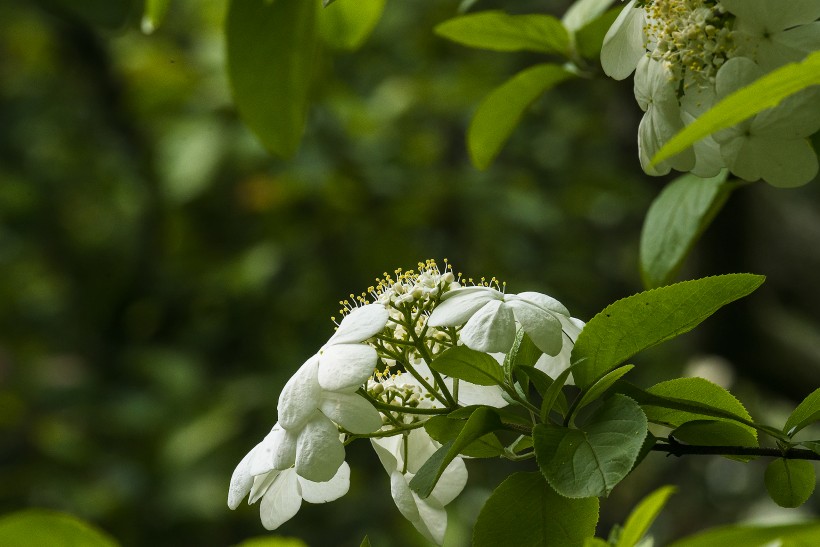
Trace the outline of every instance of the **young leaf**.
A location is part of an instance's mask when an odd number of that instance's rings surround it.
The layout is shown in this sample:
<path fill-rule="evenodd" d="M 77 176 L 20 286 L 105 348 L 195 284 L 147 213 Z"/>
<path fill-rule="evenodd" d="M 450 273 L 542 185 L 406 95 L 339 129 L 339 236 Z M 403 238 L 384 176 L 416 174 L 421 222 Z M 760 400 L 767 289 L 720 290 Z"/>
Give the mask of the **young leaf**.
<path fill-rule="evenodd" d="M 463 346 L 457 346 L 446 350 L 430 363 L 430 368 L 440 373 L 478 385 L 486 386 L 504 384 L 504 375 L 502 366 L 492 357 L 485 353 L 467 348 Z"/>
<path fill-rule="evenodd" d="M 429 496 L 447 465 L 463 450 L 473 442 L 490 432 L 503 428 L 501 421 L 493 410 L 487 407 L 478 407 L 470 416 L 457 438 L 445 444 L 434 453 L 422 466 L 409 484 L 410 488 L 418 494 L 422 499 Z"/>
<path fill-rule="evenodd" d="M 553 53 L 566 54 L 569 44 L 569 37 L 566 30 L 559 20 L 551 16 L 538 14 L 518 15 L 510 15 L 500 11 L 484 11 L 466 15 L 447 20 L 435 27 L 435 33 L 450 40 L 470 47 L 509 52 L 527 50 L 542 53 Z"/>
<path fill-rule="evenodd" d="M 578 0 L 570 6 L 563 17 L 562 22 L 567 30 L 571 32 L 575 32 L 596 20 L 604 13 L 614 0 Z"/>
<path fill-rule="evenodd" d="M 680 177 L 665 187 L 649 208 L 641 234 L 640 247 L 640 266 L 644 285 L 649 288 L 665 285 L 674 277 L 686 257 L 700 236 L 726 201 L 734 185 L 727 183 L 728 170 L 723 170 L 718 176 L 706 179 L 687 174 Z"/>
<path fill-rule="evenodd" d="M 754 115 L 777 105 L 786 98 L 813 85 L 820 85 L 820 51 L 814 51 L 801 62 L 787 64 L 765 75 L 755 82 L 727 96 L 664 144 L 651 160 L 653 166 L 683 151 L 699 140 L 718 131 L 735 125 Z"/>
<path fill-rule="evenodd" d="M 643 499 L 631 513 L 623 527 L 617 543 L 615 547 L 634 547 L 646 533 L 666 503 L 668 499 L 675 491 L 675 487 L 669 486 L 665 486 L 658 489 Z"/>
<path fill-rule="evenodd" d="M 584 407 L 597 399 L 602 395 L 616 382 L 633 368 L 635 365 L 625 365 L 615 369 L 607 374 L 597 381 L 587 390 L 581 395 L 581 399 L 574 409 L 576 413 Z"/>
<path fill-rule="evenodd" d="M 673 543 L 668 547 L 726 547 L 730 546 L 759 547 L 776 544 L 793 546 L 802 545 L 815 545 L 820 544 L 820 522 L 816 521 L 795 524 L 768 526 L 732 525 L 711 529 L 683 539 Z"/>
<path fill-rule="evenodd" d="M 226 25 L 227 67 L 235 102 L 240 116 L 266 147 L 273 153 L 287 157 L 296 153 L 304 129 L 308 106 L 308 92 L 317 50 L 315 14 L 319 4 L 300 0 L 232 0 L 229 6 Z"/>
<path fill-rule="evenodd" d="M 523 328 L 519 328 L 516 333 L 516 337 L 512 346 L 505 358 L 503 366 L 508 379 L 512 380 L 512 376 L 516 368 L 520 366 L 532 367 L 543 353 L 535 346 L 530 337 L 525 332 Z"/>
<path fill-rule="evenodd" d="M 767 490 L 772 499 L 780 506 L 790 508 L 798 507 L 807 501 L 814 489 L 816 480 L 813 464 L 809 461 L 778 458 L 770 463 L 765 472 L 764 478 Z"/>
<path fill-rule="evenodd" d="M 820 420 L 820 388 L 818 388 L 803 400 L 792 413 L 787 420 L 783 430 L 787 435 L 792 436 L 802 429 L 814 422 Z"/>
<path fill-rule="evenodd" d="M 523 115 L 524 111 L 543 93 L 574 75 L 561 66 L 552 64 L 539 64 L 521 71 L 506 82 L 489 93 L 479 105 L 468 129 L 467 140 L 472 161 L 477 168 L 485 169 L 489 166 L 511 134 Z"/>
<path fill-rule="evenodd" d="M 578 430 L 540 424 L 533 429 L 533 439 L 538 465 L 549 483 L 561 495 L 571 498 L 578 498 L 608 495 L 614 486 L 629 473 L 640 451 L 647 433 L 647 420 L 637 403 L 622 395 L 614 395 L 593 413 L 588 422 Z"/>
<path fill-rule="evenodd" d="M 543 423 L 547 423 L 548 421 L 549 415 L 557 403 L 565 399 L 562 389 L 566 382 L 571 372 L 571 368 L 568 368 L 563 371 L 547 389 L 543 396 L 542 406 L 540 410 L 540 418 Z"/>
<path fill-rule="evenodd" d="M 803 441 L 799 443 L 799 444 L 820 455 L 820 441 Z"/>
<path fill-rule="evenodd" d="M 0 545 L 8 547 L 23 547 L 37 545 L 47 546 L 74 545 L 86 547 L 114 547 L 119 545 L 114 539 L 87 523 L 71 515 L 43 509 L 28 509 L 5 515 L 0 518 Z"/>
<path fill-rule="evenodd" d="M 598 499 L 594 498 L 568 500 L 554 491 L 538 472 L 526 473 L 520 472 L 510 476 L 499 485 L 484 504 L 474 527 L 473 547 L 496 547 L 502 545 L 521 547 L 539 547 L 547 545 L 557 545 L 569 547 L 584 545 L 585 539 L 593 536 L 598 518 Z"/>
<path fill-rule="evenodd" d="M 450 441 L 454 441 L 460 434 L 467 422 L 466 420 L 454 419 L 447 416 L 434 416 L 425 422 L 424 426 L 429 435 L 441 444 L 445 444 Z M 461 453 L 468 457 L 483 458 L 496 457 L 503 453 L 504 447 L 493 433 L 489 433 L 474 441 L 463 449 Z"/>
<path fill-rule="evenodd" d="M 360 547 L 371 547 L 371 543 L 368 536 L 366 535 L 363 539 L 360 545 Z"/>
<path fill-rule="evenodd" d="M 318 19 L 319 33 L 324 43 L 333 48 L 353 51 L 358 49 L 370 35 L 382 16 L 386 0 L 358 0 L 354 2 L 348 1 L 337 3 L 318 12 Z"/>
<path fill-rule="evenodd" d="M 573 374 L 576 384 L 583 389 L 588 388 L 595 380 L 638 352 L 689 331 L 724 305 L 749 294 L 763 283 L 764 276 L 748 274 L 729 274 L 682 282 L 637 294 L 618 301 L 610 305 L 588 322 L 578 338 L 572 352 Z"/>

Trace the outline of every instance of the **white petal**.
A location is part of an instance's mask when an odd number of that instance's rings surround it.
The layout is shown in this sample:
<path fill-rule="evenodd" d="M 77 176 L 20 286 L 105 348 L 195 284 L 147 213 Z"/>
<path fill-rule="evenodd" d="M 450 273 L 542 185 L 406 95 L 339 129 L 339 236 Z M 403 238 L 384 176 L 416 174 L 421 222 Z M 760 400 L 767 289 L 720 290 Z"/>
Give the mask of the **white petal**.
<path fill-rule="evenodd" d="M 571 317 L 569 318 L 559 317 L 564 334 L 569 337 L 570 341 L 574 344 L 578 336 L 585 326 L 585 322 L 579 319 Z"/>
<path fill-rule="evenodd" d="M 350 466 L 344 461 L 336 474 L 330 481 L 324 482 L 315 482 L 299 477 L 298 478 L 301 488 L 301 494 L 303 499 L 310 503 L 318 504 L 333 501 L 345 495 L 349 489 L 350 479 Z"/>
<path fill-rule="evenodd" d="M 352 392 L 356 390 L 372 376 L 378 360 L 378 356 L 375 349 L 368 345 L 356 343 L 357 344 L 336 344 L 326 347 L 320 354 L 318 374 L 318 383 L 323 390 Z"/>
<path fill-rule="evenodd" d="M 551 312 L 524 300 L 511 300 L 506 304 L 513 310 L 515 318 L 529 336 L 537 348 L 548 355 L 555 355 L 560 352 L 562 345 L 562 325 L 558 318 Z"/>
<path fill-rule="evenodd" d="M 418 472 L 419 468 L 433 455 L 440 445 L 434 442 L 428 433 L 422 428 L 418 428 L 411 431 L 406 439 L 407 445 L 407 471 L 414 473 Z M 402 446 L 401 451 L 405 450 Z"/>
<path fill-rule="evenodd" d="M 484 405 L 497 408 L 501 408 L 509 405 L 509 403 L 503 396 L 503 390 L 498 386 L 479 386 L 462 380 L 459 382 L 458 399 L 458 403 L 464 406 L 479 405 Z"/>
<path fill-rule="evenodd" d="M 411 491 L 408 485 L 408 479 L 398 471 L 394 471 L 391 475 L 391 493 L 397 507 L 403 516 L 426 538 L 431 541 L 436 541 L 436 539 L 431 533 L 422 519 L 419 513 L 418 500 L 417 496 Z"/>
<path fill-rule="evenodd" d="M 718 71 L 716 77 L 716 93 L 718 100 L 722 99 L 737 90 L 748 85 L 763 75 L 764 73 L 756 63 L 750 59 L 743 57 L 734 57 L 726 62 Z"/>
<path fill-rule="evenodd" d="M 318 405 L 321 393 L 321 389 L 318 381 L 319 361 L 318 356 L 313 356 L 305 362 L 286 384 L 280 395 L 278 403 L 278 419 L 281 426 L 287 429 L 299 430 L 307 420 Z"/>
<path fill-rule="evenodd" d="M 645 13 L 643 8 L 635 6 L 637 0 L 631 0 L 623 9 L 608 31 L 604 39 L 601 52 L 601 62 L 604 72 L 609 76 L 618 80 L 625 79 L 634 71 L 639 60 L 646 51 L 644 44 L 644 35 L 643 28 L 645 20 Z"/>
<path fill-rule="evenodd" d="M 360 343 L 374 336 L 383 330 L 387 322 L 389 315 L 387 310 L 383 304 L 374 303 L 359 307 L 355 309 L 345 316 L 334 335 L 328 340 L 328 345 L 334 344 L 353 343 Z"/>
<path fill-rule="evenodd" d="M 818 162 L 817 157 L 811 145 L 807 139 L 788 140 L 755 138 L 750 149 L 761 151 L 765 151 L 765 161 L 761 161 L 759 166 L 761 178 L 773 186 L 788 188 L 800 186 L 811 181 L 818 174 Z"/>
<path fill-rule="evenodd" d="M 447 525 L 447 515 L 445 509 L 436 500 L 429 497 L 425 499 L 421 499 L 416 493 L 412 493 L 414 498 L 420 518 L 420 522 L 413 523 L 417 530 L 438 545 L 443 543 Z"/>
<path fill-rule="evenodd" d="M 486 352 L 508 352 L 515 338 L 515 322 L 512 309 L 499 300 L 493 300 L 488 302 L 471 317 L 460 332 L 460 338 L 464 345 L 471 349 Z"/>
<path fill-rule="evenodd" d="M 284 429 L 277 423 L 265 438 L 254 450 L 254 455 L 251 462 L 250 469 L 250 474 L 253 476 L 259 475 L 275 469 L 286 469 L 292 466 L 295 461 L 295 444 L 296 438 L 294 434 Z"/>
<path fill-rule="evenodd" d="M 754 135 L 780 138 L 785 140 L 808 137 L 820 129 L 820 88 L 813 86 L 789 97 L 775 107 L 762 112 L 755 116 L 751 124 L 750 131 Z"/>
<path fill-rule="evenodd" d="M 375 432 L 381 428 L 382 422 L 380 413 L 365 399 L 357 394 L 353 394 L 330 392 L 325 392 L 319 407 L 321 412 L 348 431 L 355 434 L 363 434 Z"/>
<path fill-rule="evenodd" d="M 499 291 L 486 287 L 465 287 L 450 291 L 444 294 L 441 301 L 432 312 L 426 324 L 436 327 L 444 326 L 449 327 L 462 325 L 466 322 L 480 309 L 487 303 L 494 300 L 503 300 L 503 294 Z"/>
<path fill-rule="evenodd" d="M 439 480 L 436 484 L 430 496 L 443 506 L 447 505 L 461 493 L 466 484 L 468 476 L 466 467 L 462 458 L 457 457 L 446 467 Z"/>
<path fill-rule="evenodd" d="M 296 472 L 302 477 L 315 482 L 324 482 L 332 479 L 344 461 L 345 455 L 344 447 L 335 424 L 322 414 L 317 411 L 300 433 L 297 441 L 296 464 Z"/>
<path fill-rule="evenodd" d="M 277 469 L 264 474 L 258 475 L 253 478 L 253 485 L 250 491 L 248 503 L 253 504 L 263 496 L 274 482 L 280 473 Z"/>
<path fill-rule="evenodd" d="M 730 12 L 737 16 L 737 24 L 745 29 L 751 27 L 757 29 L 760 35 L 777 32 L 798 25 L 808 23 L 820 18 L 820 0 L 721 0 L 721 4 Z"/>
<path fill-rule="evenodd" d="M 295 471 L 288 470 L 280 473 L 263 497 L 260 506 L 260 515 L 263 526 L 269 530 L 274 530 L 296 515 L 301 505 L 302 499 L 299 488 Z"/>
<path fill-rule="evenodd" d="M 231 510 L 236 509 L 243 499 L 249 492 L 253 483 L 253 478 L 249 472 L 250 464 L 253 454 L 253 450 L 245 455 L 235 469 L 232 475 L 229 488 L 228 501 L 228 505 Z"/>
<path fill-rule="evenodd" d="M 570 316 L 568 309 L 562 303 L 550 296 L 536 292 L 524 292 L 514 295 L 506 295 L 505 301 L 516 300 L 527 302 L 544 310 L 557 315 Z"/>
<path fill-rule="evenodd" d="M 380 461 L 388 474 L 392 474 L 403 462 L 400 458 L 400 449 L 403 437 L 400 434 L 395 436 L 376 438 L 371 438 L 371 443 Z"/>

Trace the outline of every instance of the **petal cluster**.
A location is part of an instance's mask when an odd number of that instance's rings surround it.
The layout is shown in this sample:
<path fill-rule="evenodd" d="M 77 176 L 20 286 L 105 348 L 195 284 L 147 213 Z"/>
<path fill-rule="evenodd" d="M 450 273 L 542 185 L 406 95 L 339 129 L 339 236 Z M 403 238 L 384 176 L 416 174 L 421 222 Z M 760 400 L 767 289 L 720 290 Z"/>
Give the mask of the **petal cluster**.
<path fill-rule="evenodd" d="M 751 181 L 762 179 L 773 185 L 786 187 L 804 184 L 816 176 L 818 169 L 816 154 L 806 138 L 820 129 L 816 114 L 817 92 L 811 89 L 801 92 L 784 108 L 778 106 L 721 134 L 702 140 L 691 149 L 655 166 L 649 161 L 668 139 L 732 91 L 787 63 L 797 61 L 820 48 L 820 0 L 630 0 L 606 34 L 601 54 L 603 70 L 614 79 L 624 79 L 635 71 L 635 96 L 645 113 L 639 127 L 638 140 L 641 165 L 649 175 L 664 175 L 672 169 L 691 172 L 699 177 L 713 177 L 726 167 L 738 177 Z M 799 104 L 806 115 L 793 131 L 785 131 L 799 115 L 793 111 Z"/>

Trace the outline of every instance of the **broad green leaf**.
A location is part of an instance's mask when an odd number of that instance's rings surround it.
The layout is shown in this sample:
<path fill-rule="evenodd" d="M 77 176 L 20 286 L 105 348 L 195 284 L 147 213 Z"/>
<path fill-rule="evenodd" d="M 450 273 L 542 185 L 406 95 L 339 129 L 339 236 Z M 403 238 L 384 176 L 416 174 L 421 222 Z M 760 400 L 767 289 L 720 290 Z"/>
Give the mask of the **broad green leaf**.
<path fill-rule="evenodd" d="M 533 429 L 533 439 L 538 465 L 549 483 L 561 495 L 571 498 L 606 496 L 632 469 L 647 434 L 647 420 L 637 403 L 622 395 L 614 395 L 603 403 L 580 429 L 572 429 L 540 424 Z"/>
<path fill-rule="evenodd" d="M 430 363 L 430 368 L 436 371 L 454 378 L 458 378 L 477 385 L 487 386 L 504 384 L 504 374 L 502 366 L 492 357 L 485 353 L 473 350 L 463 346 L 458 346 L 446 350 Z"/>
<path fill-rule="evenodd" d="M 587 390 L 581 395 L 581 399 L 574 409 L 576 413 L 584 407 L 599 398 L 616 382 L 629 371 L 634 368 L 634 365 L 625 365 L 611 371 L 597 381 Z"/>
<path fill-rule="evenodd" d="M 146 0 L 141 25 L 141 30 L 146 34 L 151 34 L 162 24 L 170 4 L 170 0 Z"/>
<path fill-rule="evenodd" d="M 566 30 L 560 21 L 552 16 L 539 14 L 517 15 L 510 15 L 500 11 L 484 11 L 477 13 L 460 16 L 443 22 L 434 28 L 438 35 L 453 41 L 470 47 L 509 52 L 527 50 L 536 52 L 566 54 L 569 44 L 569 37 Z"/>
<path fill-rule="evenodd" d="M 753 447 L 758 446 L 757 438 L 755 434 L 749 431 L 749 427 L 733 422 L 714 420 L 693 420 L 684 423 L 673 430 L 671 434 L 674 438 L 687 444 L 711 446 L 730 446 Z M 746 461 L 753 459 L 753 457 L 743 456 L 731 456 L 731 458 Z"/>
<path fill-rule="evenodd" d="M 542 354 L 525 332 L 523 328 L 519 328 L 516 333 L 516 337 L 513 344 L 506 356 L 503 364 L 506 376 L 510 380 L 512 380 L 512 375 L 515 369 L 520 366 L 532 367 L 537 361 Z"/>
<path fill-rule="evenodd" d="M 617 543 L 615 547 L 633 547 L 645 535 L 671 495 L 675 492 L 675 487 L 669 486 L 665 486 L 658 489 L 643 499 L 631 513 L 623 527 Z"/>
<path fill-rule="evenodd" d="M 732 546 L 755 547 L 761 547 L 775 544 L 779 540 L 786 542 L 797 542 L 801 545 L 820 545 L 820 520 L 795 524 L 772 526 L 763 526 L 735 525 L 716 528 L 687 537 L 673 543 L 670 547 L 728 547 Z M 798 543 L 788 543 L 788 545 L 797 545 Z"/>
<path fill-rule="evenodd" d="M 767 491 L 773 500 L 782 507 L 795 508 L 806 502 L 814 490 L 816 479 L 813 465 L 810 461 L 779 458 L 773 461 L 767 466 L 764 477 Z"/>
<path fill-rule="evenodd" d="M 652 159 L 652 164 L 655 165 L 685 150 L 699 140 L 716 132 L 733 126 L 758 113 L 778 105 L 784 99 L 813 85 L 820 85 L 820 51 L 815 51 L 798 63 L 790 63 L 772 71 L 751 84 L 727 96 L 664 144 Z"/>
<path fill-rule="evenodd" d="M 562 18 L 562 22 L 566 29 L 571 32 L 575 32 L 591 23 L 600 17 L 615 0 L 578 0 L 570 6 Z"/>
<path fill-rule="evenodd" d="M 454 441 L 460 434 L 467 422 L 466 420 L 456 419 L 445 416 L 434 416 L 426 421 L 424 425 L 425 429 L 430 436 L 441 444 L 445 444 L 450 441 Z M 496 457 L 503 453 L 504 447 L 493 433 L 489 433 L 481 437 L 462 449 L 461 454 L 471 457 L 480 458 Z"/>
<path fill-rule="evenodd" d="M 799 444 L 820 455 L 820 441 L 803 441 L 799 443 Z"/>
<path fill-rule="evenodd" d="M 318 48 L 314 13 L 319 9 L 318 3 L 302 0 L 231 0 L 226 23 L 227 67 L 235 103 L 240 116 L 270 152 L 290 158 L 297 150 L 304 130 L 309 102 L 308 94 Z"/>
<path fill-rule="evenodd" d="M 500 546 L 537 547 L 552 545 L 566 547 L 583 546 L 586 538 L 593 536 L 598 518 L 598 498 L 576 499 L 566 499 L 554 491 L 538 472 L 525 473 L 521 472 L 511 475 L 500 484 L 487 500 L 478 516 L 473 533 L 473 547 L 496 547 Z"/>
<path fill-rule="evenodd" d="M 587 25 L 580 29 L 574 34 L 575 48 L 580 55 L 588 59 L 597 59 L 600 55 L 603 41 L 608 31 L 621 11 L 620 7 L 608 11 Z"/>
<path fill-rule="evenodd" d="M 683 282 L 643 292 L 618 301 L 608 306 L 587 323 L 578 338 L 572 352 L 573 374 L 576 384 L 584 390 L 600 377 L 640 351 L 675 337 L 692 329 L 724 305 L 749 294 L 763 283 L 764 276 L 748 274 L 730 274 Z"/>
<path fill-rule="evenodd" d="M 0 545 L 7 547 L 53 546 L 78 547 L 116 547 L 118 543 L 102 531 L 97 529 L 90 524 L 71 515 L 54 511 L 41 509 L 28 509 L 8 514 L 0 517 Z"/>
<path fill-rule="evenodd" d="M 792 413 L 787 420 L 783 430 L 787 435 L 792 436 L 802 429 L 814 422 L 820 420 L 820 388 L 818 388 L 803 400 Z"/>
<path fill-rule="evenodd" d="M 757 432 L 755 428 L 750 426 L 751 417 L 741 402 L 725 389 L 703 378 L 678 378 L 657 384 L 646 390 L 648 394 L 686 402 L 695 403 L 719 410 L 726 413 L 716 417 L 714 412 L 708 414 L 701 409 L 684 410 L 662 406 L 653 406 L 652 403 L 646 404 L 638 399 L 649 421 L 673 428 L 677 428 L 688 422 L 706 420 L 713 418 L 730 421 L 746 432 L 747 436 L 743 438 L 753 443 L 745 446 L 757 445 Z M 733 444 L 729 442 L 717 444 Z M 740 436 L 735 440 L 741 440 Z"/>
<path fill-rule="evenodd" d="M 511 134 L 527 108 L 546 91 L 575 75 L 560 66 L 552 64 L 539 64 L 521 71 L 506 82 L 489 93 L 479 105 L 468 129 L 467 140 L 472 161 L 477 168 L 485 169 L 489 166 Z"/>
<path fill-rule="evenodd" d="M 681 176 L 665 187 L 649 208 L 641 234 L 640 247 L 640 266 L 644 284 L 648 289 L 668 284 L 676 274 L 695 243 L 722 207 L 735 185 L 727 183 L 728 170 L 724 170 L 714 178 L 705 179 L 689 174 Z"/>
<path fill-rule="evenodd" d="M 345 50 L 357 50 L 370 35 L 382 16 L 386 0 L 359 0 L 347 1 L 336 3 L 319 11 L 318 16 L 319 33 L 324 43 L 333 48 Z"/>
<path fill-rule="evenodd" d="M 447 465 L 468 446 L 488 433 L 503 428 L 501 421 L 493 410 L 487 407 L 479 407 L 471 415 L 456 439 L 445 444 L 434 453 L 422 466 L 409 484 L 410 488 L 418 494 L 422 499 L 429 496 Z"/>

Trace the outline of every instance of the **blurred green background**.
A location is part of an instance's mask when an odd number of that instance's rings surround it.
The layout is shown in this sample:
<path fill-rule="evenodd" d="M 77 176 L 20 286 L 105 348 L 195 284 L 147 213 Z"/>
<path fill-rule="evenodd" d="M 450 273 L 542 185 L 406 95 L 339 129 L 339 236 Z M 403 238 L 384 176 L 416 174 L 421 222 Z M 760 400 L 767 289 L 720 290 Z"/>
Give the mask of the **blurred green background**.
<path fill-rule="evenodd" d="M 457 1 L 390 1 L 384 18 L 361 51 L 324 57 L 302 149 L 291 161 L 269 157 L 237 117 L 225 76 L 223 22 L 226 2 L 173 1 L 164 25 L 151 37 L 139 33 L 139 13 L 121 11 L 130 2 L 14 1 L 0 3 L 0 514 L 26 507 L 52 507 L 89 519 L 128 545 L 230 545 L 263 533 L 256 506 L 227 510 L 227 485 L 235 464 L 275 423 L 277 395 L 289 376 L 331 333 L 340 298 L 363 291 L 382 272 L 445 256 L 467 276 L 498 276 L 512 292 L 539 290 L 559 298 L 577 317 L 588 319 L 610 302 L 641 290 L 636 258 L 642 218 L 665 181 L 640 173 L 635 140 L 639 114 L 629 83 L 600 79 L 565 83 L 536 103 L 494 165 L 484 173 L 470 166 L 463 135 L 478 101 L 495 86 L 540 57 L 469 50 L 435 37 L 432 26 L 456 14 Z M 719 374 L 758 419 L 780 425 L 794 403 L 820 385 L 820 192 L 817 181 L 789 192 L 757 183 L 735 194 L 688 262 L 681 278 L 749 271 L 769 276 L 761 290 L 717 314 L 692 334 L 639 356 L 635 381 L 646 385 L 684 373 Z M 624 517 L 637 499 L 662 484 L 680 485 L 656 529 L 661 542 L 710 525 L 759 516 L 791 518 L 813 515 L 820 509 L 816 496 L 802 509 L 785 513 L 764 497 L 761 462 L 741 464 L 718 458 L 666 458 L 655 453 L 603 503 L 599 536 Z M 367 532 L 374 545 L 423 545 L 390 500 L 388 479 L 366 442 L 348 447 L 353 474 L 349 495 L 331 505 L 307 506 L 276 533 L 303 538 L 309 545 L 357 545 Z M 508 471 L 535 465 L 470 461 L 471 483 L 452 507 L 448 545 L 465 545 L 483 500 Z M 570 2 L 515 2 L 514 11 L 561 13 Z M 479 0 L 477 9 L 505 7 L 505 3 Z"/>

